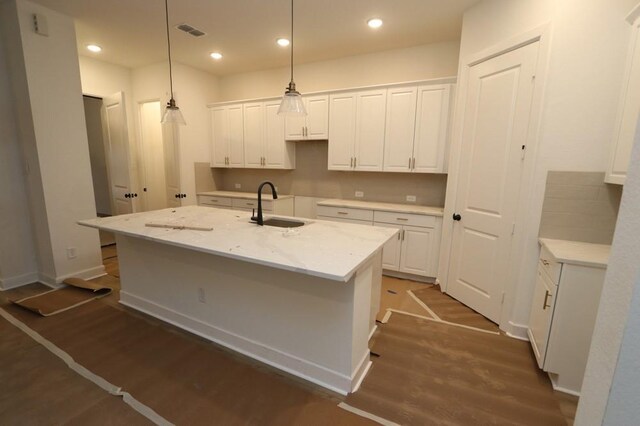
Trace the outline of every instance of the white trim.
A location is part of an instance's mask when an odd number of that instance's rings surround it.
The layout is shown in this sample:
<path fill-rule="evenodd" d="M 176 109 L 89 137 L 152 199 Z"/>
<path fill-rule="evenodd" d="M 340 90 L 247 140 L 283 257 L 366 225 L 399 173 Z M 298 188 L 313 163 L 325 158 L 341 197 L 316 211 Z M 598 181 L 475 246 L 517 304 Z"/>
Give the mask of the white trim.
<path fill-rule="evenodd" d="M 368 353 L 366 359 L 364 359 L 365 363 L 362 366 L 361 370 L 357 376 L 358 378 L 356 382 L 353 385 L 351 392 L 353 393 L 357 392 L 361 385 L 365 377 L 368 373 L 372 366 L 372 362 L 369 357 L 371 356 Z"/>
<path fill-rule="evenodd" d="M 65 279 L 74 277 L 77 278 L 81 278 L 85 280 L 90 280 L 106 275 L 105 268 L 102 264 L 101 265 L 72 273 L 61 276 L 56 277 L 55 281 L 56 285 L 62 283 Z"/>
<path fill-rule="evenodd" d="M 368 340 L 371 340 L 372 337 L 376 330 L 377 330 L 378 326 L 377 324 L 373 324 L 375 325 L 372 327 L 368 337 Z"/>
<path fill-rule="evenodd" d="M 375 89 L 397 87 L 428 84 L 456 84 L 457 80 L 457 76 L 444 77 L 424 80 L 408 81 L 355 87 L 347 88 L 332 89 L 313 92 L 307 92 L 302 95 L 304 96 L 310 96 L 321 95 L 354 91 L 370 90 Z M 270 97 L 254 98 L 217 102 L 206 104 L 207 108 L 219 107 L 222 106 L 236 104 L 254 102 L 263 102 L 281 99 L 281 96 L 274 97 Z"/>
<path fill-rule="evenodd" d="M 0 278 L 0 292 L 30 284 L 38 282 L 39 276 L 37 272 L 31 272 L 29 273 L 11 277 L 4 278 Z"/>
<path fill-rule="evenodd" d="M 507 336 L 516 339 L 524 341 L 530 341 L 528 335 L 528 327 L 524 325 L 515 323 L 509 320 L 507 327 L 503 330 Z"/>
<path fill-rule="evenodd" d="M 349 405 L 344 402 L 338 403 L 338 407 L 355 414 L 373 421 L 381 425 L 386 426 L 399 426 L 399 424 L 385 419 L 365 411 Z"/>
<path fill-rule="evenodd" d="M 552 384 L 553 389 L 557 391 L 579 397 L 581 396 L 581 393 L 576 391 L 565 388 L 557 385 L 557 375 L 550 373 L 546 372 L 549 377 Z"/>
<path fill-rule="evenodd" d="M 633 25 L 636 20 L 640 17 L 640 3 L 639 3 L 630 11 L 626 18 L 626 20 L 629 24 Z"/>
<path fill-rule="evenodd" d="M 334 391 L 345 396 L 351 391 L 353 384 L 360 380 L 365 371 L 364 364 L 369 356 L 369 350 L 361 357 L 361 361 L 354 369 L 351 377 L 312 362 L 300 358 L 277 349 L 203 322 L 197 319 L 121 290 L 120 295 L 120 303 L 159 319 L 211 341 L 269 365 Z"/>
<path fill-rule="evenodd" d="M 408 273 L 383 269 L 382 275 L 402 279 L 406 279 L 427 284 L 435 284 L 435 278 Z"/>

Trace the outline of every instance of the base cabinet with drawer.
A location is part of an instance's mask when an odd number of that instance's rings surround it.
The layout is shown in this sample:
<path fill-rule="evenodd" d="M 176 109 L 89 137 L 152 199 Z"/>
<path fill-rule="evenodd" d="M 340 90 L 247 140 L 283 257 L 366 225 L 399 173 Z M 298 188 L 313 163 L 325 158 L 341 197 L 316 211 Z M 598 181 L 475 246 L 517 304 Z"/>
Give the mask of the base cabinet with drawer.
<path fill-rule="evenodd" d="M 318 205 L 317 210 L 318 219 L 329 220 L 357 224 L 378 226 L 398 229 L 399 232 L 395 238 L 388 241 L 383 248 L 383 269 L 388 272 L 395 272 L 422 277 L 435 277 L 437 272 L 442 219 L 441 217 L 409 213 L 398 213 L 394 212 Z"/>
<path fill-rule="evenodd" d="M 232 197 L 225 196 L 207 195 L 200 194 L 198 197 L 198 205 L 207 207 L 211 207 L 250 212 L 258 209 L 258 202 L 256 198 L 252 196 L 248 196 L 245 198 L 236 196 Z M 288 197 L 286 198 L 279 198 L 274 200 L 270 199 L 262 199 L 262 206 L 264 213 L 288 216 L 293 216 L 294 210 L 294 197 Z"/>
<path fill-rule="evenodd" d="M 540 256 L 529 321 L 528 335 L 539 367 L 549 373 L 554 389 L 579 396 L 585 370 L 600 299 L 606 269 L 602 268 L 561 262 L 557 261 L 543 245 Z"/>

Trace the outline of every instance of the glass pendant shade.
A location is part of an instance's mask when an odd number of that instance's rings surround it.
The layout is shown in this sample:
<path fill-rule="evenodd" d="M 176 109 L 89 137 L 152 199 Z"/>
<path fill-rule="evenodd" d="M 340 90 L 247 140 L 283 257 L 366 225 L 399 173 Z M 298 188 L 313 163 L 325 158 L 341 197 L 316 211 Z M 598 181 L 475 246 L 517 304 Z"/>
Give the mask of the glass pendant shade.
<path fill-rule="evenodd" d="M 173 123 L 182 125 L 186 125 L 184 118 L 179 108 L 177 107 L 174 99 L 171 99 L 167 105 L 161 123 Z"/>
<path fill-rule="evenodd" d="M 278 114 L 281 115 L 283 114 L 289 116 L 306 116 L 307 114 L 302 97 L 298 91 L 289 89 L 285 92 L 278 110 Z"/>

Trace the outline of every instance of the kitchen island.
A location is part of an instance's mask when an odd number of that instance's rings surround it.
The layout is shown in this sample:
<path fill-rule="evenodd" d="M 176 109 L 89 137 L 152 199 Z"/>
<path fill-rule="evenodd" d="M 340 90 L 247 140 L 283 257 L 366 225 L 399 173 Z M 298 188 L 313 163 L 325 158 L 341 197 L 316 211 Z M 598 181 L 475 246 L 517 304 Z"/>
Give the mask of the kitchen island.
<path fill-rule="evenodd" d="M 205 207 L 189 206 L 120 216 L 83 220 L 78 224 L 116 233 L 121 281 L 120 302 L 251 357 L 342 394 L 350 392 L 357 386 L 370 366 L 368 340 L 375 326 L 374 318 L 379 306 L 382 247 L 398 230 L 306 219 L 304 226 L 297 228 L 258 226 L 250 221 L 250 213 Z"/>

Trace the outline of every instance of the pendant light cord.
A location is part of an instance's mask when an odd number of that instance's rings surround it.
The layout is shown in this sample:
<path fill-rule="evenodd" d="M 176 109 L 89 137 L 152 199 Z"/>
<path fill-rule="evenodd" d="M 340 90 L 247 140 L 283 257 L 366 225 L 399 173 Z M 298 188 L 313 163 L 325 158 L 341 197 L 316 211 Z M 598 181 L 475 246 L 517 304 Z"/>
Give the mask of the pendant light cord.
<path fill-rule="evenodd" d="M 168 0 L 165 0 L 165 7 L 166 29 L 167 39 L 168 53 L 169 67 L 170 81 L 170 85 L 171 99 L 173 99 L 173 93 L 172 70 L 171 52 L 170 35 L 169 29 L 168 6 Z"/>
<path fill-rule="evenodd" d="M 291 76 L 291 82 L 295 81 L 294 80 L 293 75 L 293 62 L 294 54 L 293 56 L 294 38 L 293 34 L 294 28 L 294 0 L 291 0 L 291 47 L 290 52 L 291 58 L 290 57 Z"/>

